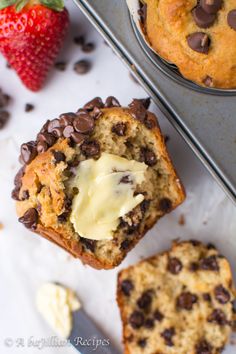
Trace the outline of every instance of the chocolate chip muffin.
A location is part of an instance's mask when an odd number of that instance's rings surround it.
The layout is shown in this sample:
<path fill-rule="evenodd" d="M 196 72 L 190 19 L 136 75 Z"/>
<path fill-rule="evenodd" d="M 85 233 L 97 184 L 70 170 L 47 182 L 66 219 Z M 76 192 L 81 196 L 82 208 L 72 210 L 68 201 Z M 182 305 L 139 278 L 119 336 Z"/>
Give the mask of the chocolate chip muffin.
<path fill-rule="evenodd" d="M 184 77 L 202 86 L 214 88 L 226 88 L 224 89 L 236 88 L 236 4 L 235 0 L 142 0 L 141 7 L 139 11 L 142 27 L 146 37 L 151 46 L 161 57 L 177 66 Z"/>
<path fill-rule="evenodd" d="M 233 285 L 231 269 L 227 260 L 211 245 L 206 246 L 197 241 L 189 241 L 180 243 L 174 242 L 171 250 L 143 261 L 120 272 L 118 278 L 118 287 L 117 298 L 123 323 L 123 333 L 125 349 L 124 354 L 220 354 L 228 340 L 235 323 L 234 303 L 235 299 L 235 289 Z"/>
<path fill-rule="evenodd" d="M 57 244 L 92 267 L 109 269 L 119 264 L 128 252 L 160 217 L 169 212 L 181 203 L 186 195 L 171 163 L 155 116 L 147 110 L 150 99 L 136 99 L 126 108 L 122 108 L 114 97 L 108 97 L 104 105 L 100 98 L 95 98 L 75 113 L 64 113 L 58 118 L 46 122 L 34 141 L 22 144 L 20 158 L 23 166 L 15 178 L 15 187 L 11 196 L 17 200 L 16 204 L 19 221 L 27 228 L 43 236 Z"/>

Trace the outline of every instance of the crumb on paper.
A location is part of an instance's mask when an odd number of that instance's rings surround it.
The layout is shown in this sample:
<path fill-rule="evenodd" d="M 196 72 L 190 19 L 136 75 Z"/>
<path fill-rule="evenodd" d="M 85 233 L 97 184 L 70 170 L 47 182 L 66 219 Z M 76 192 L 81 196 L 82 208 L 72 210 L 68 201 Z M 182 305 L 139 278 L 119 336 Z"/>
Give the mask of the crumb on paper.
<path fill-rule="evenodd" d="M 1 231 L 4 227 L 3 223 L 0 222 L 0 229 Z"/>
<path fill-rule="evenodd" d="M 178 222 L 180 226 L 184 226 L 186 223 L 185 215 L 183 214 L 181 214 L 179 218 Z"/>

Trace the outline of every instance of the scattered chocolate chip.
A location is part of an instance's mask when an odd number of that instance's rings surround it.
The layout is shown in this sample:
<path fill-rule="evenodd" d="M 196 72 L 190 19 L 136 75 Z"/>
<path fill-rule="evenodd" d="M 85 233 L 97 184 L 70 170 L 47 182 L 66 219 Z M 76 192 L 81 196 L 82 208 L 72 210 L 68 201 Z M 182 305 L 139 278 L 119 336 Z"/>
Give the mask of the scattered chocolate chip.
<path fill-rule="evenodd" d="M 33 111 L 35 107 L 34 106 L 33 104 L 27 103 L 25 105 L 25 112 L 28 112 L 26 113 Z"/>
<path fill-rule="evenodd" d="M 164 319 L 164 315 L 158 310 L 155 310 L 154 315 L 154 319 L 160 322 Z"/>
<path fill-rule="evenodd" d="M 213 79 L 209 76 L 207 75 L 203 81 L 203 84 L 205 84 L 205 86 L 209 87 L 213 87 Z"/>
<path fill-rule="evenodd" d="M 54 119 L 50 121 L 49 122 L 47 126 L 47 132 L 49 133 L 53 133 L 54 129 L 62 127 L 61 126 L 60 120 L 56 118 L 57 119 Z"/>
<path fill-rule="evenodd" d="M 45 132 L 43 133 L 39 133 L 37 137 L 37 140 L 40 142 L 46 142 L 49 147 L 51 147 L 56 141 L 56 137 L 52 134 Z"/>
<path fill-rule="evenodd" d="M 130 175 L 126 175 L 124 176 L 120 179 L 119 183 L 128 184 L 130 183 L 131 185 L 133 182 Z"/>
<path fill-rule="evenodd" d="M 178 258 L 174 257 L 173 258 L 169 258 L 167 266 L 167 270 L 171 273 L 175 275 L 178 274 L 179 274 L 183 267 L 182 263 Z"/>
<path fill-rule="evenodd" d="M 198 27 L 203 28 L 207 28 L 211 27 L 214 23 L 216 19 L 216 14 L 212 13 L 212 14 L 205 12 L 202 7 L 198 6 L 193 9 L 192 13 L 194 20 Z"/>
<path fill-rule="evenodd" d="M 175 330 L 174 327 L 170 327 L 172 328 L 165 329 L 161 334 L 161 337 L 163 337 L 166 345 L 172 347 L 174 344 L 172 338 L 175 334 Z"/>
<path fill-rule="evenodd" d="M 222 0 L 200 0 L 200 5 L 206 13 L 213 14 L 217 13 L 220 10 L 222 6 Z"/>
<path fill-rule="evenodd" d="M 204 301 L 209 302 L 211 302 L 211 295 L 207 293 L 204 293 L 202 296 L 204 300 Z"/>
<path fill-rule="evenodd" d="M 73 42 L 74 40 L 74 43 L 80 46 L 82 46 L 84 44 L 85 40 L 84 36 L 82 35 L 74 37 Z"/>
<path fill-rule="evenodd" d="M 147 344 L 147 339 L 145 338 L 141 338 L 143 339 L 139 339 L 137 342 L 137 345 L 141 348 L 145 348 Z"/>
<path fill-rule="evenodd" d="M 139 17 L 140 15 L 140 20 L 142 25 L 145 25 L 146 21 L 147 13 L 147 4 L 145 4 L 140 1 L 140 7 L 138 11 Z"/>
<path fill-rule="evenodd" d="M 152 129 L 157 126 L 157 122 L 156 118 L 152 115 L 147 115 L 145 120 L 144 122 L 145 126 L 149 129 Z"/>
<path fill-rule="evenodd" d="M 43 153 L 47 151 L 48 147 L 47 143 L 43 141 L 39 141 L 37 144 L 37 151 L 39 154 Z"/>
<path fill-rule="evenodd" d="M 138 311 L 134 311 L 129 318 L 129 322 L 132 327 L 132 328 L 137 329 L 141 328 L 143 326 L 144 322 L 144 314 L 143 316 L 142 312 Z"/>
<path fill-rule="evenodd" d="M 121 122 L 119 123 L 115 123 L 117 124 L 113 125 L 111 131 L 112 129 L 112 132 L 119 136 L 125 136 L 127 128 L 127 125 L 125 123 Z"/>
<path fill-rule="evenodd" d="M 27 210 L 23 216 L 19 218 L 19 222 L 21 222 L 26 228 L 34 230 L 36 229 L 38 221 L 38 213 L 36 209 L 34 208 L 29 208 L 31 209 Z"/>
<path fill-rule="evenodd" d="M 17 186 L 12 190 L 11 194 L 11 198 L 17 201 L 20 201 L 19 192 L 20 194 L 20 188 L 21 187 Z"/>
<path fill-rule="evenodd" d="M 190 241 L 189 239 L 189 244 L 190 242 L 192 246 L 197 247 L 201 245 L 201 242 L 197 240 L 193 239 L 191 239 Z"/>
<path fill-rule="evenodd" d="M 89 72 L 91 68 L 91 64 L 90 61 L 83 59 L 84 60 L 77 61 L 74 65 L 74 71 L 78 74 L 82 75 L 87 73 Z"/>
<path fill-rule="evenodd" d="M 108 98 L 106 99 L 104 107 L 107 108 L 116 107 L 120 107 L 120 104 L 118 100 L 113 96 L 108 96 L 110 97 L 106 97 Z"/>
<path fill-rule="evenodd" d="M 85 141 L 80 147 L 81 151 L 84 156 L 88 158 L 88 157 L 92 157 L 97 156 L 100 152 L 100 144 L 95 140 L 91 140 L 89 141 Z"/>
<path fill-rule="evenodd" d="M 151 318 L 147 318 L 144 323 L 144 327 L 148 329 L 152 329 L 154 326 L 154 320 Z"/>
<path fill-rule="evenodd" d="M 75 131 L 76 131 L 82 134 L 88 134 L 92 132 L 94 128 L 95 124 L 94 123 L 94 119 L 87 113 L 82 113 L 84 114 L 80 114 L 78 118 L 75 118 L 73 124 Z"/>
<path fill-rule="evenodd" d="M 20 168 L 16 175 L 14 179 L 14 183 L 16 187 L 17 186 L 21 187 L 22 183 L 22 178 L 24 175 L 25 170 L 25 166 L 24 166 Z"/>
<path fill-rule="evenodd" d="M 96 241 L 94 240 L 92 240 L 84 238 L 80 238 L 81 243 L 89 250 L 92 252 L 94 252 L 96 247 Z"/>
<path fill-rule="evenodd" d="M 56 128 L 55 127 L 52 131 L 52 134 L 57 138 L 61 138 L 63 135 L 64 128 L 60 127 Z"/>
<path fill-rule="evenodd" d="M 91 111 L 90 112 L 91 117 L 96 120 L 102 115 L 102 112 L 100 108 L 96 107 L 93 107 L 95 108 Z"/>
<path fill-rule="evenodd" d="M 189 269 L 191 272 L 195 272 L 199 270 L 199 264 L 195 262 L 192 262 L 190 265 Z"/>
<path fill-rule="evenodd" d="M 202 340 L 197 344 L 195 348 L 196 348 L 196 354 L 213 354 L 213 348 L 207 341 L 203 339 L 204 340 Z"/>
<path fill-rule="evenodd" d="M 29 196 L 29 191 L 28 190 L 24 190 L 22 193 L 22 194 L 21 200 L 25 201 L 23 200 L 28 200 L 30 195 Z"/>
<path fill-rule="evenodd" d="M 137 301 L 137 304 L 140 309 L 142 309 L 147 310 L 150 306 L 152 302 L 152 298 L 150 290 L 146 291 L 145 291 Z"/>
<path fill-rule="evenodd" d="M 125 240 L 121 243 L 120 248 L 122 250 L 126 250 L 130 248 L 131 242 L 131 241 L 127 239 Z"/>
<path fill-rule="evenodd" d="M 3 129 L 9 120 L 10 116 L 10 113 L 7 111 L 4 110 L 0 111 L 0 129 Z"/>
<path fill-rule="evenodd" d="M 64 153 L 60 151 L 58 151 L 52 150 L 52 153 L 56 164 L 62 162 L 64 162 L 66 159 L 66 157 Z"/>
<path fill-rule="evenodd" d="M 141 148 L 140 153 L 140 160 L 141 162 L 145 162 L 147 165 L 152 167 L 153 166 L 157 163 L 157 159 L 155 153 L 151 150 L 147 148 Z"/>
<path fill-rule="evenodd" d="M 215 297 L 219 303 L 224 304 L 228 303 L 230 300 L 230 294 L 227 289 L 226 289 L 221 285 L 219 285 L 215 287 L 214 291 Z"/>
<path fill-rule="evenodd" d="M 66 138 L 70 138 L 72 133 L 74 132 L 74 127 L 72 125 L 68 125 L 64 128 L 63 132 L 63 136 Z"/>
<path fill-rule="evenodd" d="M 74 133 L 71 133 L 70 137 L 75 144 L 80 144 L 84 141 L 86 137 L 83 135 L 77 132 L 72 132 Z"/>
<path fill-rule="evenodd" d="M 159 207 L 162 212 L 167 213 L 171 211 L 172 207 L 172 201 L 168 198 L 164 197 L 166 198 L 162 198 L 159 202 Z"/>
<path fill-rule="evenodd" d="M 210 44 L 210 40 L 207 34 L 202 32 L 196 32 L 187 36 L 187 41 L 190 48 L 195 51 L 200 53 L 207 54 L 209 51 Z"/>
<path fill-rule="evenodd" d="M 67 112 L 69 113 L 64 113 L 59 116 L 60 124 L 64 127 L 69 126 L 67 125 L 72 125 L 73 123 L 74 118 L 78 117 L 77 116 L 76 114 L 72 112 Z"/>
<path fill-rule="evenodd" d="M 67 221 L 69 214 L 68 212 L 65 212 L 57 216 L 57 219 L 59 223 L 65 223 Z"/>
<path fill-rule="evenodd" d="M 34 141 L 30 141 L 30 142 L 22 144 L 21 147 L 21 153 L 20 158 L 23 163 L 28 164 L 37 156 L 36 143 Z"/>
<path fill-rule="evenodd" d="M 236 9 L 232 10 L 228 13 L 227 20 L 229 26 L 234 30 L 236 30 Z"/>
<path fill-rule="evenodd" d="M 216 256 L 214 255 L 208 257 L 200 259 L 199 267 L 201 270 L 218 271 L 219 271 L 219 267 Z"/>
<path fill-rule="evenodd" d="M 94 43 L 90 42 L 89 43 L 85 43 L 81 46 L 83 47 L 81 48 L 84 53 L 89 53 L 95 50 L 95 46 Z"/>
<path fill-rule="evenodd" d="M 57 69 L 59 71 L 65 71 L 66 69 L 66 64 L 67 66 L 66 62 L 62 61 L 58 62 L 57 61 L 54 65 L 55 69 Z"/>
<path fill-rule="evenodd" d="M 127 279 L 123 281 L 122 280 L 121 287 L 121 291 L 122 291 L 124 295 L 129 296 L 130 296 L 131 292 L 134 288 L 134 286 L 131 280 Z"/>
<path fill-rule="evenodd" d="M 40 131 L 40 133 L 48 132 L 48 126 L 50 122 L 50 120 L 47 120 L 45 124 L 43 126 Z"/>
<path fill-rule="evenodd" d="M 194 304 L 197 303 L 198 299 L 198 297 L 196 295 L 189 292 L 183 292 L 177 299 L 177 300 L 176 304 L 179 309 L 184 309 L 189 311 L 192 310 Z"/>
<path fill-rule="evenodd" d="M 225 313 L 220 309 L 216 309 L 211 313 L 212 314 L 208 316 L 208 322 L 215 323 L 221 326 L 223 326 L 227 324 L 228 324 L 228 323 Z"/>
<path fill-rule="evenodd" d="M 165 143 L 168 143 L 170 139 L 171 138 L 167 135 L 165 135 L 164 138 Z"/>
<path fill-rule="evenodd" d="M 144 123 L 145 119 L 147 115 L 147 110 L 143 103 L 143 101 L 139 99 L 133 99 L 133 101 L 129 104 L 130 110 L 131 115 L 136 119 Z"/>
<path fill-rule="evenodd" d="M 101 98 L 99 97 L 95 97 L 95 98 L 85 104 L 83 108 L 86 110 L 90 111 L 94 111 L 92 110 L 96 107 L 99 108 L 103 108 L 104 106 L 104 105 Z"/>

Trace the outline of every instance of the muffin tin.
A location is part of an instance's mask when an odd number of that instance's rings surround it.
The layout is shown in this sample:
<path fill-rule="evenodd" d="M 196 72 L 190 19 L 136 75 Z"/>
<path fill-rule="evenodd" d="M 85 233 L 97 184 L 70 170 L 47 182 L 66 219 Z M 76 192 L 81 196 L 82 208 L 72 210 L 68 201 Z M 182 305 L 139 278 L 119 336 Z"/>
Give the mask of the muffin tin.
<path fill-rule="evenodd" d="M 142 84 L 158 106 L 217 180 L 230 197 L 236 203 L 236 119 L 235 115 L 236 109 L 236 90 L 224 90 L 203 88 L 183 78 L 175 66 L 164 61 L 149 49 L 137 29 L 130 16 L 125 0 L 74 0 L 77 4 L 117 53 L 133 72 L 136 77 Z"/>

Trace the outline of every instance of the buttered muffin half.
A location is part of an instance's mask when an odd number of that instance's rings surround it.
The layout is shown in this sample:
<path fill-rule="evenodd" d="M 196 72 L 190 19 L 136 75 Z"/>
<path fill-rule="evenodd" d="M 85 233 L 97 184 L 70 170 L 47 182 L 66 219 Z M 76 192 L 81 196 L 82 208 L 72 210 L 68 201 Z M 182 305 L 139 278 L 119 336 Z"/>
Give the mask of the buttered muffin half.
<path fill-rule="evenodd" d="M 27 228 L 49 239 L 94 268 L 110 269 L 118 265 L 139 240 L 155 223 L 159 218 L 179 205 L 185 198 L 184 190 L 170 160 L 155 115 L 147 111 L 150 99 L 136 99 L 126 108 L 122 107 L 114 97 L 108 97 L 104 104 L 100 98 L 96 98 L 86 104 L 75 113 L 61 114 L 59 118 L 46 122 L 34 141 L 22 144 L 20 158 L 23 166 L 15 178 L 15 188 L 12 193 L 12 197 L 17 200 L 16 207 L 20 222 Z"/>

